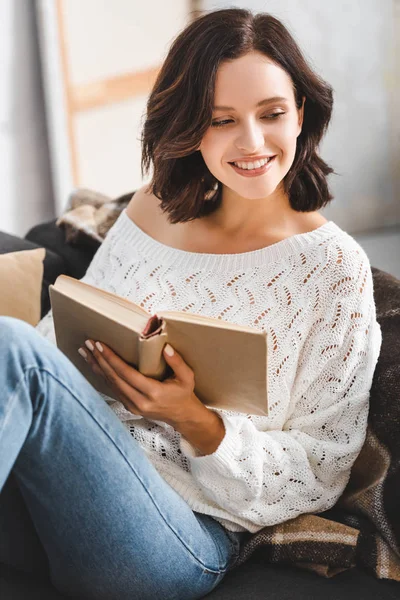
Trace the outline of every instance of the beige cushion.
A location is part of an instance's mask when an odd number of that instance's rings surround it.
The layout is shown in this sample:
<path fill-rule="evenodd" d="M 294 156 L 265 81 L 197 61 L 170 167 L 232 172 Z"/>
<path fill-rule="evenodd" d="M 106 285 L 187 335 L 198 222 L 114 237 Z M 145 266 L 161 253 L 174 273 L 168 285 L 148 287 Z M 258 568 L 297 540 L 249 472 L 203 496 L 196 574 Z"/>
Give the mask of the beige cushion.
<path fill-rule="evenodd" d="M 41 306 L 41 294 L 43 275 L 43 262 L 45 255 L 45 248 L 39 248 L 37 249 L 14 252 L 0 255 L 0 315 L 5 316 L 11 316 L 25 321 L 34 326 L 40 321 Z"/>

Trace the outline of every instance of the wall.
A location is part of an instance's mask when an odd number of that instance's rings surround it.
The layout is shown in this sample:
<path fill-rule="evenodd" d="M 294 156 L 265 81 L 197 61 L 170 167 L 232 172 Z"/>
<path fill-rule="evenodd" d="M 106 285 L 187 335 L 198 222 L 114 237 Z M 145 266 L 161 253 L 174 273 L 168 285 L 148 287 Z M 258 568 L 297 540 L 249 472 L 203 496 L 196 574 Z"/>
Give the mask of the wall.
<path fill-rule="evenodd" d="M 322 213 L 353 233 L 400 223 L 400 0 L 336 0 L 332 2 L 317 0 L 246 0 L 226 2 L 215 0 L 204 0 L 203 6 L 205 10 L 234 7 L 249 8 L 254 12 L 267 12 L 283 21 L 297 41 L 311 65 L 334 89 L 334 109 L 332 121 L 320 148 L 321 155 L 341 176 L 331 175 L 329 179 L 335 199 Z"/>
<path fill-rule="evenodd" d="M 0 230 L 23 236 L 33 224 L 52 218 L 54 213 L 45 119 L 39 65 L 39 54 L 35 30 L 34 2 L 30 0 L 1 0 L 0 5 L 0 180 L 1 187 L 0 200 Z"/>

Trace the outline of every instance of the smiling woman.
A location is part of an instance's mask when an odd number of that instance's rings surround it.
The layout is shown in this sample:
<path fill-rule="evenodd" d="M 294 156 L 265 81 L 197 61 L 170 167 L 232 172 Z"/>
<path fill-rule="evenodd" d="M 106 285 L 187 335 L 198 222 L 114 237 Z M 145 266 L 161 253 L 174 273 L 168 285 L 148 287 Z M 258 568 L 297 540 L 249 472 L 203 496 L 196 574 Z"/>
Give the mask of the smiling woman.
<path fill-rule="evenodd" d="M 154 167 L 150 190 L 139 189 L 107 233 L 82 281 L 133 301 L 154 316 L 160 310 L 184 311 L 266 331 L 268 415 L 259 415 L 219 409 L 197 401 L 195 372 L 180 353 L 178 337 L 173 355 L 165 358 L 172 372 L 165 381 L 157 383 L 117 356 L 101 337 L 100 325 L 95 335 L 83 330 L 81 351 L 97 375 L 108 380 L 118 400 L 99 394 L 52 342 L 56 341 L 51 311 L 35 329 L 3 317 L 0 326 L 0 488 L 12 468 L 48 555 L 53 583 L 68 596 L 102 599 L 198 599 L 211 592 L 238 563 L 243 541 L 266 528 L 261 535 L 270 540 L 270 527 L 284 522 L 288 536 L 298 536 L 303 526 L 296 518 L 329 510 L 342 494 L 365 440 L 371 383 L 381 344 L 381 331 L 376 319 L 371 270 L 367 255 L 351 236 L 317 213 L 331 199 L 326 178 L 332 170 L 316 153 L 332 112 L 332 89 L 311 70 L 286 28 L 274 17 L 241 9 L 227 9 L 206 14 L 186 27 L 172 44 L 149 99 L 143 134 L 142 167 Z M 313 536 L 310 553 L 319 570 L 326 559 Z M 239 356 L 248 349 L 234 347 Z M 204 351 L 219 349 L 215 342 Z"/>

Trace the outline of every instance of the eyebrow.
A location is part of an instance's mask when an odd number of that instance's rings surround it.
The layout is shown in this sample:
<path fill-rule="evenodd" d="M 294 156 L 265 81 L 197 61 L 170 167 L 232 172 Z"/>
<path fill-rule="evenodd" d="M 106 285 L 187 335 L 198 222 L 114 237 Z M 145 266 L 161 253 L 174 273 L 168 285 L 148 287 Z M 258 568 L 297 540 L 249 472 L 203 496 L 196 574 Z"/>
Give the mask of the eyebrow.
<path fill-rule="evenodd" d="M 267 99 L 261 100 L 261 101 L 257 103 L 256 107 L 262 106 L 268 104 L 275 102 L 288 102 L 288 99 L 284 97 L 279 96 L 275 96 Z M 213 110 L 235 110 L 235 108 L 230 106 L 220 105 L 219 106 L 215 106 L 214 105 Z"/>

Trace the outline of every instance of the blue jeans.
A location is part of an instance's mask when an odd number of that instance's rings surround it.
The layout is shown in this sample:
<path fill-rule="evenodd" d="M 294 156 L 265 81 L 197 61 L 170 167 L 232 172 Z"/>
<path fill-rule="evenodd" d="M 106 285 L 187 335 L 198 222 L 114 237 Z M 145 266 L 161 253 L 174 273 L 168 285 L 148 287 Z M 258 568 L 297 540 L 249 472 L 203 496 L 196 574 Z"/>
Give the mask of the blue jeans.
<path fill-rule="evenodd" d="M 17 319 L 0 316 L 0 479 L 1 501 L 5 494 L 19 494 L 24 503 L 32 523 L 31 531 L 26 530 L 26 538 L 21 540 L 21 555 L 17 556 L 16 540 L 23 535 L 20 522 L 13 525 L 14 498 L 0 502 L 0 561 L 24 568 L 24 561 L 38 560 L 35 544 L 43 554 L 42 566 L 46 569 L 54 586 L 66 596 L 100 600 L 190 599 L 201 598 L 218 585 L 237 560 L 242 534 L 229 532 L 211 517 L 194 512 L 157 472 L 139 445 L 104 400 L 60 350 L 44 338 L 31 326 Z"/>

